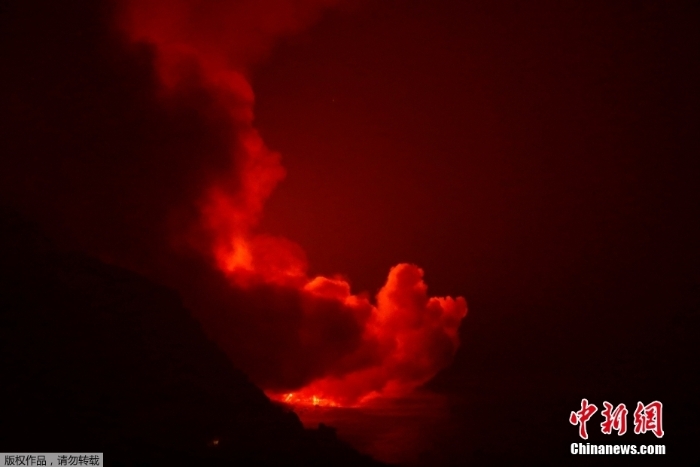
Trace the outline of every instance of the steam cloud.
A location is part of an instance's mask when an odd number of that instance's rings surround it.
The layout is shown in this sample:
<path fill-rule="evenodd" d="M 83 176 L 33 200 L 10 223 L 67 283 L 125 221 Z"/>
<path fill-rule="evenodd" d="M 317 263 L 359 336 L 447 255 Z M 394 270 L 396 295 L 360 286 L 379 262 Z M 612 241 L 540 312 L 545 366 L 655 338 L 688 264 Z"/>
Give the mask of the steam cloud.
<path fill-rule="evenodd" d="M 35 25 L 37 31 L 53 31 L 62 39 L 32 57 L 17 53 L 7 61 L 16 71 L 15 92 L 7 97 L 12 106 L 2 120 L 21 134 L 5 143 L 17 157 L 4 166 L 4 196 L 30 211 L 61 233 L 106 259 L 137 270 L 177 288 L 208 331 L 230 357 L 273 397 L 290 401 L 353 405 L 373 396 L 403 394 L 425 382 L 449 363 L 459 344 L 457 329 L 467 310 L 464 298 L 429 298 L 420 267 L 403 263 L 392 268 L 374 303 L 367 294 L 353 294 L 347 281 L 340 278 L 309 277 L 303 248 L 288 240 L 255 231 L 266 200 L 285 175 L 279 155 L 267 148 L 253 125 L 254 95 L 248 79 L 249 69 L 264 58 L 277 38 L 308 28 L 333 1 L 257 1 L 131 0 L 119 8 L 96 8 L 87 1 L 80 17 L 59 10 L 55 14 L 67 22 Z M 41 122 L 32 135 L 33 144 L 21 140 L 29 120 Z M 62 29 L 73 26 L 80 30 L 93 23 L 88 37 L 76 38 Z M 31 83 L 21 80 L 41 69 L 53 73 Z M 25 164 L 26 157 L 43 159 L 41 165 Z M 30 31 L 12 32 L 31 43 Z M 25 194 L 39 193 L 38 204 Z"/>

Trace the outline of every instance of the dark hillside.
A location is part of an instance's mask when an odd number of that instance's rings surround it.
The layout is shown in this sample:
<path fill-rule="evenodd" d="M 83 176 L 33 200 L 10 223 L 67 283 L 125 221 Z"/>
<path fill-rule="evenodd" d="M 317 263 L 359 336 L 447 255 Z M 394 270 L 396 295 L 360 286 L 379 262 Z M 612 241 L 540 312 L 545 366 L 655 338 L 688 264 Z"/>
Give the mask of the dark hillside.
<path fill-rule="evenodd" d="M 0 367 L 3 381 L 0 385 L 0 452 L 104 452 L 107 465 L 226 465 L 236 461 L 252 465 L 370 465 L 375 464 L 336 439 L 332 429 L 304 430 L 296 415 L 273 405 L 206 337 L 174 292 L 132 273 L 77 253 L 59 251 L 34 227 L 10 212 L 0 211 Z"/>

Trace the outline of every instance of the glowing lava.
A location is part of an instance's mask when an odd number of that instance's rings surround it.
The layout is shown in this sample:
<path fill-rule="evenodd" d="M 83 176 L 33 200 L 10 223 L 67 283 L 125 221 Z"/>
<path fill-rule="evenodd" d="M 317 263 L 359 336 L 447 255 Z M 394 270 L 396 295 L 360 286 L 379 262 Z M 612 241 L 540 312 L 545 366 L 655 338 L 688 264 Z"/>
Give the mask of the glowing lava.
<path fill-rule="evenodd" d="M 292 406 L 305 406 L 328 407 L 338 407 L 341 405 L 331 399 L 323 398 L 314 395 L 308 396 L 304 396 L 303 393 L 290 393 L 282 395 L 277 395 L 273 394 L 271 398 Z"/>

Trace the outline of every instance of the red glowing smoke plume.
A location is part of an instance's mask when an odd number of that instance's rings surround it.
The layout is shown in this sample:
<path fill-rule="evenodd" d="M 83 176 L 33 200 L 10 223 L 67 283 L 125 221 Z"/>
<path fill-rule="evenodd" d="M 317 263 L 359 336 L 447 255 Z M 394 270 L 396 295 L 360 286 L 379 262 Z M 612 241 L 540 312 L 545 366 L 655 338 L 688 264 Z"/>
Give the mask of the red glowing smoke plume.
<path fill-rule="evenodd" d="M 278 290 L 293 301 L 296 315 L 280 308 L 266 318 L 291 321 L 282 340 L 295 348 L 264 349 L 270 359 L 280 362 L 275 380 L 258 380 L 272 397 L 290 402 L 353 405 L 376 395 L 401 395 L 424 383 L 449 363 L 459 344 L 457 330 L 468 309 L 464 298 L 429 298 L 420 267 L 402 263 L 392 268 L 386 283 L 372 303 L 366 294 L 352 295 L 349 283 L 340 278 L 308 277 L 304 250 L 287 239 L 260 234 L 255 230 L 266 200 L 285 175 L 279 155 L 267 148 L 253 125 L 254 96 L 246 72 L 257 61 L 262 60 L 276 38 L 299 31 L 311 24 L 331 1 L 253 0 L 229 2 L 182 0 L 132 0 L 122 14 L 121 24 L 131 41 L 150 44 L 155 56 L 155 64 L 164 101 L 177 95 L 182 89 L 196 87 L 223 112 L 219 119 L 230 127 L 230 167 L 219 168 L 198 201 L 200 213 L 196 225 L 174 235 L 188 238 L 189 245 L 212 259 L 217 268 L 226 276 L 231 286 L 241 290 Z M 274 309 L 279 303 L 273 299 L 264 306 Z M 263 342 L 275 336 L 255 336 Z"/>

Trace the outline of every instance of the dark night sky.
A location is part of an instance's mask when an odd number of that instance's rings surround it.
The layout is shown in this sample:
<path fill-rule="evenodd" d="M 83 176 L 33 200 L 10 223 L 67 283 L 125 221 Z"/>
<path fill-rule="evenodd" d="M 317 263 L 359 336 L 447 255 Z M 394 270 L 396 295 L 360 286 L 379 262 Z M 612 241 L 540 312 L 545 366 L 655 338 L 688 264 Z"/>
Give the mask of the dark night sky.
<path fill-rule="evenodd" d="M 289 175 L 268 204 L 265 228 L 284 233 L 307 247 L 313 266 L 325 274 L 343 270 L 362 288 L 373 289 L 383 278 L 387 264 L 408 260 L 424 265 L 440 294 L 501 288 L 503 281 L 523 281 L 517 292 L 543 297 L 596 270 L 601 275 L 611 268 L 636 269 L 645 260 L 677 269 L 681 261 L 692 263 L 697 252 L 685 248 L 697 230 L 695 180 L 697 93 L 693 85 L 698 77 L 694 9 L 687 6 L 663 7 L 656 3 L 631 3 L 612 6 L 541 3 L 537 6 L 466 3 L 431 5 L 423 2 L 382 3 L 351 14 L 330 13 L 304 37 L 283 42 L 255 75 L 257 124 L 269 144 L 282 152 Z"/>
<path fill-rule="evenodd" d="M 281 40 L 252 73 L 257 127 L 269 147 L 282 153 L 287 176 L 268 201 L 260 230 L 288 237 L 306 249 L 312 274 L 345 274 L 357 290 L 378 291 L 392 265 L 407 261 L 423 267 L 431 295 L 464 295 L 471 309 L 460 330 L 464 341 L 453 366 L 438 375 L 434 387 L 456 393 L 487 393 L 494 387 L 508 387 L 560 403 L 548 429 L 575 438 L 565 418 L 582 396 L 628 403 L 658 397 L 669 409 L 668 444 L 673 444 L 673 422 L 684 434 L 679 446 L 698 432 L 681 412 L 698 413 L 690 398 L 698 390 L 696 337 L 700 302 L 700 177 L 698 123 L 700 68 L 698 2 L 625 1 L 617 2 L 453 2 L 383 1 L 328 11 L 306 32 Z M 131 254 L 128 264 L 147 265 L 163 226 L 152 223 L 154 213 L 197 192 L 207 178 L 190 154 L 198 153 L 211 169 L 221 165 L 222 124 L 213 105 L 194 92 L 166 112 L 153 99 L 153 77 L 148 50 L 114 53 L 123 46 L 107 40 L 95 9 L 58 23 L 47 5 L 21 7 L 11 1 L 3 25 L 3 98 L 2 189 L 3 202 L 42 222 L 51 234 L 76 238 L 77 244 L 106 257 Z"/>

